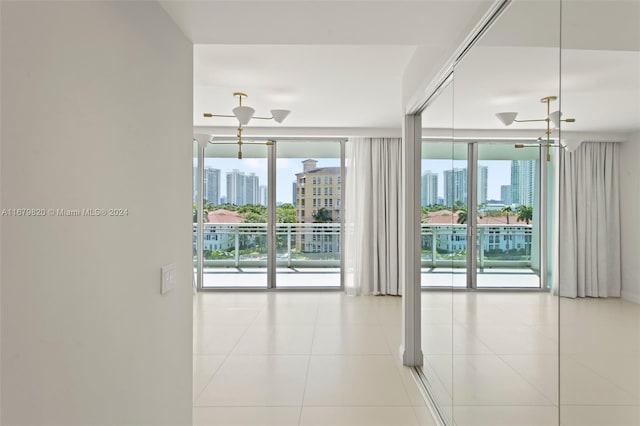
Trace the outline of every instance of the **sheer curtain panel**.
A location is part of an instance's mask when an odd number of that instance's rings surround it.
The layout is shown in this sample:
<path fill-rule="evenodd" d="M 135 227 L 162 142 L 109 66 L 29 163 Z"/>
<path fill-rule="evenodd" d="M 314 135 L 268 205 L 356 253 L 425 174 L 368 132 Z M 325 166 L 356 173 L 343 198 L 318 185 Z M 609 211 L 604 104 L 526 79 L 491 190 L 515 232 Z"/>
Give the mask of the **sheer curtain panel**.
<path fill-rule="evenodd" d="M 559 201 L 559 288 L 561 297 L 619 297 L 621 293 L 620 213 L 619 148 L 617 143 L 597 142 L 582 143 L 574 152 L 560 152 Z"/>
<path fill-rule="evenodd" d="M 401 138 L 351 138 L 347 144 L 346 166 L 345 211 L 345 287 L 348 295 L 400 295 L 398 258 L 399 254 L 400 165 L 401 155 Z"/>

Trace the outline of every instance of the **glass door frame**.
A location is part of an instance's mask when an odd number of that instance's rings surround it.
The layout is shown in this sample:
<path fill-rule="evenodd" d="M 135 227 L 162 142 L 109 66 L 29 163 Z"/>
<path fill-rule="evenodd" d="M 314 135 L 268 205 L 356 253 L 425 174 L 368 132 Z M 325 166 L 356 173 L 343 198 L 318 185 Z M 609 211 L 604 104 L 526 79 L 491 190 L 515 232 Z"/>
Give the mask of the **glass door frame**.
<path fill-rule="evenodd" d="M 539 242 L 538 246 L 539 266 L 539 287 L 502 287 L 490 288 L 477 286 L 477 262 L 479 249 L 478 244 L 478 232 L 477 221 L 478 217 L 477 190 L 479 163 L 478 146 L 493 143 L 489 141 L 484 142 L 468 141 L 467 166 L 468 171 L 467 182 L 468 187 L 467 196 L 467 257 L 466 262 L 467 266 L 466 279 L 467 285 L 466 289 L 480 290 L 541 291 L 548 291 L 547 284 L 548 277 L 546 273 L 547 261 L 550 255 L 547 251 L 546 238 L 548 216 L 547 211 L 547 204 L 548 190 L 547 186 L 548 176 L 548 168 L 544 159 L 542 146 L 538 148 L 538 157 L 539 171 L 537 179 L 539 187 L 538 204 L 537 208 L 539 220 L 537 225 Z"/>
<path fill-rule="evenodd" d="M 477 287 L 478 239 L 478 228 L 477 224 L 478 212 L 477 204 L 478 160 L 478 146 L 494 143 L 508 144 L 513 143 L 522 143 L 522 141 L 505 141 L 493 140 L 479 141 L 466 138 L 462 140 L 455 140 L 450 144 L 467 144 L 466 164 L 467 170 L 467 196 L 466 200 L 467 208 L 466 235 L 466 287 L 451 287 L 455 291 L 477 290 L 484 291 L 548 291 L 549 278 L 547 274 L 548 268 L 548 261 L 552 253 L 547 253 L 548 209 L 548 178 L 549 168 L 547 162 L 543 161 L 546 156 L 543 147 L 538 148 L 539 167 L 538 182 L 539 186 L 538 213 L 539 219 L 538 228 L 539 242 L 538 246 L 539 266 L 539 287 Z M 422 143 L 437 142 L 437 139 L 422 138 L 419 143 L 422 155 Z M 421 286 L 421 290 L 434 291 L 442 290 L 442 287 Z M 528 138 L 525 142 L 532 142 Z"/>
<path fill-rule="evenodd" d="M 340 205 L 345 206 L 345 186 L 346 176 L 345 157 L 347 138 L 308 137 L 283 138 L 252 137 L 251 140 L 268 141 L 274 142 L 267 145 L 267 241 L 267 287 L 203 287 L 204 279 L 203 237 L 204 222 L 203 218 L 204 196 L 202 189 L 204 185 L 204 169 L 205 151 L 209 141 L 201 141 L 203 134 L 193 140 L 198 142 L 197 173 L 197 206 L 196 243 L 197 260 L 194 290 L 199 291 L 227 291 L 232 290 L 236 291 L 275 290 L 285 291 L 292 290 L 305 290 L 344 291 L 344 215 L 340 215 L 340 240 L 339 244 L 340 252 L 340 287 L 289 287 L 283 288 L 277 287 L 276 254 L 277 229 L 276 220 L 276 197 L 277 187 L 276 182 L 277 160 L 277 147 L 278 141 L 284 142 L 299 141 L 339 143 L 341 180 Z M 216 135 L 206 136 L 213 139 Z"/>

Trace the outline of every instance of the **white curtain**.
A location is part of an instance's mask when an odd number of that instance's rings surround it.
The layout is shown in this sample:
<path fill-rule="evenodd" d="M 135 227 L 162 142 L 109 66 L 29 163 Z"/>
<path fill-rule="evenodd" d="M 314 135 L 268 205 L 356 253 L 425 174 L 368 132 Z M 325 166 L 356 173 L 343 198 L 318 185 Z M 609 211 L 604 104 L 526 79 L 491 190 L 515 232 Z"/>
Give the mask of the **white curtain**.
<path fill-rule="evenodd" d="M 559 291 L 561 296 L 570 297 L 619 297 L 621 292 L 620 227 L 619 173 L 619 155 L 618 144 L 601 142 L 582 143 L 574 152 L 561 152 L 560 160 L 559 193 Z"/>
<path fill-rule="evenodd" d="M 346 162 L 345 215 L 345 284 L 347 295 L 400 295 L 398 259 L 399 255 L 399 226 L 401 138 L 351 138 L 347 144 Z"/>

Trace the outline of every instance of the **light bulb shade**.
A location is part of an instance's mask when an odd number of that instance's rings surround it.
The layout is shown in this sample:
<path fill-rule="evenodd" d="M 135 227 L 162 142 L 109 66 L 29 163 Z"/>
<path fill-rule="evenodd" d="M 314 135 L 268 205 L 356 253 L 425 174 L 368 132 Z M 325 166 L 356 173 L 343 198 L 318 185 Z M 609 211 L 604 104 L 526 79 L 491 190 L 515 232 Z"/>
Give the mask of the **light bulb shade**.
<path fill-rule="evenodd" d="M 193 137 L 198 143 L 201 149 L 202 148 L 206 148 L 209 143 L 210 139 L 211 141 L 211 136 L 207 134 L 194 134 Z"/>
<path fill-rule="evenodd" d="M 562 114 L 560 111 L 555 111 L 551 113 L 550 112 L 549 117 L 551 121 L 554 125 L 556 128 L 560 127 L 561 118 Z"/>
<path fill-rule="evenodd" d="M 517 112 L 499 112 L 501 113 L 496 113 L 495 116 L 506 126 L 508 126 L 512 124 L 515 120 L 518 114 Z"/>
<path fill-rule="evenodd" d="M 255 112 L 253 108 L 246 106 L 239 106 L 233 109 L 233 113 L 239 121 L 241 125 L 245 125 L 249 123 Z"/>
<path fill-rule="evenodd" d="M 273 109 L 275 110 L 271 110 L 271 113 L 273 118 L 277 123 L 281 123 L 286 119 L 290 112 L 289 110 L 279 109 Z"/>

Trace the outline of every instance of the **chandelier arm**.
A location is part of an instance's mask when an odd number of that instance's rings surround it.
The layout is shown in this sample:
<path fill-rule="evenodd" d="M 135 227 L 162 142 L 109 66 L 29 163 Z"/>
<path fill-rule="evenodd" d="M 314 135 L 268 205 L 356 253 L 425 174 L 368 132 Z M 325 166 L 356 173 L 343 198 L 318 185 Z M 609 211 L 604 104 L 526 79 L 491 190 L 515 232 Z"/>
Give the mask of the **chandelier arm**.
<path fill-rule="evenodd" d="M 264 145 L 268 146 L 273 145 L 273 141 L 258 142 L 256 141 L 244 141 L 244 140 L 240 143 L 243 145 Z M 210 141 L 209 144 L 214 145 L 238 145 L 239 143 L 238 141 L 234 142 L 226 142 Z"/>
<path fill-rule="evenodd" d="M 514 122 L 544 122 L 548 120 L 546 119 L 530 119 L 520 120 L 514 119 Z"/>
<path fill-rule="evenodd" d="M 561 145 L 551 144 L 542 143 L 540 144 L 515 144 L 515 148 L 526 148 L 539 147 L 558 148 L 562 148 L 564 149 L 565 147 Z"/>
<path fill-rule="evenodd" d="M 233 115 L 224 115 L 220 114 L 204 113 L 203 116 L 207 118 L 217 117 L 226 118 L 237 118 Z"/>

